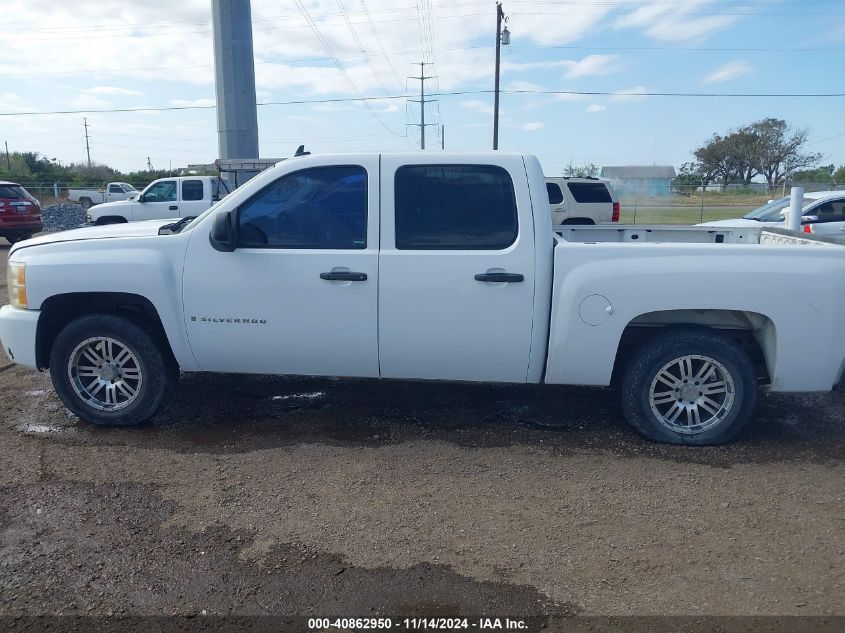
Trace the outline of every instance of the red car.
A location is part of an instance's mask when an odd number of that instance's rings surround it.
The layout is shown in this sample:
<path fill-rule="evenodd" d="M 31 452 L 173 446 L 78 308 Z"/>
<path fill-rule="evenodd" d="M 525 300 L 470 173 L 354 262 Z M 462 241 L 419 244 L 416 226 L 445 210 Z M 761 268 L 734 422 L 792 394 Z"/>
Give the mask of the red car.
<path fill-rule="evenodd" d="M 36 233 L 42 231 L 43 227 L 41 213 L 41 206 L 38 200 L 17 183 L 5 181 L 0 181 L 0 237 L 5 237 L 8 242 L 12 244 L 31 237 Z"/>

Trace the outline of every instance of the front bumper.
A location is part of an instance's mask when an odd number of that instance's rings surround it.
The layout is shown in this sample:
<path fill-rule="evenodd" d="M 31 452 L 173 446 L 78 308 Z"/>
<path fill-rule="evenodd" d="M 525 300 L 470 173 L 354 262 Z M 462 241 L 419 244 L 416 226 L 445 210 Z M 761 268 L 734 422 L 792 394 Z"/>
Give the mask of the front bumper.
<path fill-rule="evenodd" d="M 24 310 L 5 305 L 0 308 L 0 345 L 10 360 L 24 367 L 31 369 L 37 369 L 36 354 L 36 341 L 38 322 L 40 315 L 40 311 L 34 310 Z"/>

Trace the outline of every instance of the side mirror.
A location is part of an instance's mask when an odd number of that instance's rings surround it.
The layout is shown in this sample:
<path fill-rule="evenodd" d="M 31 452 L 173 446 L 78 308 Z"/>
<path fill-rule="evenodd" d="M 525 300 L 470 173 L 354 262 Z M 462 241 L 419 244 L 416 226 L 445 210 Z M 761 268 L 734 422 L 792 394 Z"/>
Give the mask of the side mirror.
<path fill-rule="evenodd" d="M 136 200 L 140 203 L 144 203 L 146 200 L 145 196 L 143 193 L 136 195 Z"/>
<path fill-rule="evenodd" d="M 213 219 L 212 226 L 209 237 L 210 242 L 213 248 L 221 252 L 232 252 L 236 249 L 237 243 L 237 215 L 236 210 L 218 212 Z"/>

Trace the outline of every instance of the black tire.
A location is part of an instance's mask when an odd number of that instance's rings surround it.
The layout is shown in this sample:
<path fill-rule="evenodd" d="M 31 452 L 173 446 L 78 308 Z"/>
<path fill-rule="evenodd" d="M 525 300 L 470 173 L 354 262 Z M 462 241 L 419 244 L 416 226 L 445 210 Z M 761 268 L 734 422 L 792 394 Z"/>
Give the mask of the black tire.
<path fill-rule="evenodd" d="M 178 368 L 163 344 L 142 326 L 131 320 L 109 314 L 93 314 L 76 319 L 63 328 L 55 339 L 50 356 L 50 373 L 55 390 L 67 408 L 82 419 L 98 426 L 126 426 L 139 425 L 153 417 L 166 401 L 178 382 Z M 133 401 L 118 410 L 103 410 L 90 404 L 76 391 L 69 367 L 75 349 L 84 342 L 95 337 L 108 337 L 129 350 L 137 361 L 137 370 L 143 378 Z"/>
<path fill-rule="evenodd" d="M 751 419 L 756 402 L 758 386 L 755 369 L 746 352 L 735 342 L 726 336 L 710 329 L 669 329 L 657 334 L 634 355 L 625 372 L 622 384 L 622 403 L 626 421 L 641 435 L 649 440 L 672 444 L 702 446 L 728 443 L 740 434 Z M 706 359 L 712 360 L 715 373 L 708 380 L 695 381 L 695 374 L 705 370 Z M 679 381 L 672 384 L 656 375 L 669 365 L 670 380 Z M 681 369 L 682 357 L 692 357 L 688 374 Z M 725 394 L 715 392 L 722 388 L 718 379 L 725 372 Z M 696 419 L 703 420 L 702 411 L 712 426 L 693 424 Z M 703 406 L 711 408 L 715 399 L 722 406 L 714 413 Z M 679 413 L 680 425 L 671 420 L 673 413 Z M 663 390 L 652 397 L 652 385 Z M 710 398 L 709 389 L 713 389 L 714 398 Z M 689 375 L 689 380 L 683 380 L 684 375 Z M 686 433 L 682 430 L 686 421 Z"/>
<path fill-rule="evenodd" d="M 575 217 L 577 218 L 569 218 L 563 221 L 561 225 L 582 225 L 580 226 L 589 225 L 595 225 L 595 221 L 590 218 Z"/>
<path fill-rule="evenodd" d="M 11 235 L 6 236 L 6 240 L 13 245 L 21 241 L 32 238 L 32 234 L 17 234 Z"/>
<path fill-rule="evenodd" d="M 80 206 L 86 211 L 90 209 L 93 205 L 93 203 L 91 199 L 87 197 L 82 197 L 79 201 Z"/>

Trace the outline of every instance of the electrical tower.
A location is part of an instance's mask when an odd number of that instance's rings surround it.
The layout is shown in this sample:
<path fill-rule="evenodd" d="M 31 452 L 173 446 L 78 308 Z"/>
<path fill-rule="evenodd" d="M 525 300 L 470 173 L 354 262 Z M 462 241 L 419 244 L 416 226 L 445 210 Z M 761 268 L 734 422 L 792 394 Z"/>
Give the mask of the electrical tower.
<path fill-rule="evenodd" d="M 84 127 L 84 131 L 86 148 L 87 160 L 87 164 L 89 170 L 91 167 L 91 161 L 90 152 L 89 137 L 88 130 L 87 117 L 83 117 Z"/>
<path fill-rule="evenodd" d="M 425 99 L 425 80 L 433 78 L 433 76 L 425 76 L 424 71 L 425 65 L 431 65 L 431 63 L 423 62 L 419 62 L 421 73 L 419 77 L 407 77 L 410 79 L 415 79 L 420 81 L 420 100 L 408 100 L 411 102 L 420 104 L 420 123 L 416 124 L 405 124 L 412 126 L 420 127 L 421 134 L 420 141 L 421 139 L 420 147 L 421 151 L 425 149 L 425 130 L 426 126 L 437 126 L 437 124 L 431 123 L 425 123 L 425 104 L 437 100 Z"/>

